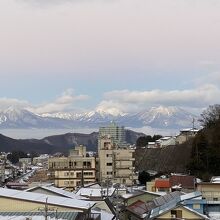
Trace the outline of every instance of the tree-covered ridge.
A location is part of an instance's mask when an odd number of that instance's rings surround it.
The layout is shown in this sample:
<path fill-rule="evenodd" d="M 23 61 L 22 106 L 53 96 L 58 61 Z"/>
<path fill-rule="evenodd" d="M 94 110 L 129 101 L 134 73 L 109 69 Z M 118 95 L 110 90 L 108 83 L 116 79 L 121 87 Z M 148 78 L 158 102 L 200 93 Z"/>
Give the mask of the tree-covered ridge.
<path fill-rule="evenodd" d="M 192 153 L 191 157 L 191 161 L 188 167 L 192 174 L 196 175 L 200 177 L 205 180 L 208 180 L 211 176 L 216 175 L 220 175 L 220 105 L 214 105 L 209 107 L 206 111 L 203 112 L 201 116 L 201 120 L 203 127 L 203 129 L 199 131 L 193 141 Z"/>

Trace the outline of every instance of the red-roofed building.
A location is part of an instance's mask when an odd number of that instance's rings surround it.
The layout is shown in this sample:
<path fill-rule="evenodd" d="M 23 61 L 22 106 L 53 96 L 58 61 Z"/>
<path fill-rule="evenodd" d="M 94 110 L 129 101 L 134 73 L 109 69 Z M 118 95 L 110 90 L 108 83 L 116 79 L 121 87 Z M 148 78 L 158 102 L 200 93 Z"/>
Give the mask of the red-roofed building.
<path fill-rule="evenodd" d="M 171 185 L 170 184 L 170 180 L 168 179 L 156 179 L 155 182 L 155 188 L 156 192 L 170 192 Z"/>
<path fill-rule="evenodd" d="M 195 190 L 195 178 L 194 176 L 186 175 L 181 175 L 173 174 L 175 175 L 171 175 L 170 180 L 171 187 L 175 187 L 178 186 L 185 190 L 186 190 L 190 191 Z"/>

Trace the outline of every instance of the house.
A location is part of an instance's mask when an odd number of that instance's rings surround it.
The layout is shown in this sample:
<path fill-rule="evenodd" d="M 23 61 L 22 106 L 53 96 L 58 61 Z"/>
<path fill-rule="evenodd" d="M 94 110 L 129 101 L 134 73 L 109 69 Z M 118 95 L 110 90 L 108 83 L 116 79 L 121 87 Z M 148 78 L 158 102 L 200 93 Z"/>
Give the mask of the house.
<path fill-rule="evenodd" d="M 196 187 L 195 185 L 196 179 L 195 177 L 190 175 L 176 174 L 170 174 L 172 175 L 168 178 L 158 178 L 153 181 L 149 182 L 146 183 L 146 187 L 148 191 L 157 192 L 164 192 L 179 191 L 190 192 L 194 191 Z"/>
<path fill-rule="evenodd" d="M 156 147 L 164 147 L 172 145 L 175 145 L 176 141 L 176 138 L 171 136 L 165 136 L 167 137 L 163 137 L 157 140 L 156 141 L 155 143 Z"/>
<path fill-rule="evenodd" d="M 160 195 L 157 193 L 155 193 L 147 191 L 141 190 L 137 190 L 139 191 L 133 191 L 135 192 L 125 194 L 120 196 L 120 199 L 121 197 L 123 204 L 126 206 L 130 206 L 128 205 L 135 203 L 133 202 L 140 201 L 145 202 L 145 203 L 154 199 L 155 198 L 159 197 Z"/>
<path fill-rule="evenodd" d="M 181 191 L 189 192 L 194 191 L 196 187 L 195 185 L 196 181 L 196 179 L 195 177 L 191 175 L 175 174 L 171 174 L 170 179 L 169 177 L 171 187 L 173 192 L 174 190 L 175 192 L 175 190 L 179 185 L 179 189 L 183 190 Z"/>
<path fill-rule="evenodd" d="M 49 210 L 56 210 L 59 212 L 64 212 L 79 213 L 76 215 L 80 216 L 89 217 L 91 213 L 91 209 L 95 204 L 95 202 L 79 200 L 80 199 L 75 199 L 65 198 L 58 196 L 54 196 L 41 194 L 37 193 L 29 192 L 14 190 L 10 189 L 0 188 L 0 208 L 1 212 L 15 213 L 18 212 L 29 212 L 27 213 L 35 212 L 39 210 L 45 210 L 46 207 Z"/>
<path fill-rule="evenodd" d="M 149 219 L 158 219 L 156 220 L 165 219 L 169 220 L 172 219 L 176 219 L 195 220 L 200 219 L 202 220 L 209 219 L 208 217 L 198 212 L 183 205 L 183 201 L 201 196 L 201 193 L 197 192 L 187 194 L 181 197 L 181 193 L 176 191 L 177 192 L 172 192 L 160 197 L 158 197 L 149 202 L 146 203 L 140 200 L 137 201 L 130 205 L 126 208 L 126 212 L 123 217 L 124 217 L 124 219 L 136 220 Z"/>
<path fill-rule="evenodd" d="M 163 179 L 165 178 L 158 178 L 160 179 L 156 179 L 155 182 L 155 192 L 170 192 L 171 190 L 171 188 L 170 179 L 168 178 Z"/>
<path fill-rule="evenodd" d="M 55 187 L 53 185 L 49 184 L 44 184 L 46 185 L 40 185 L 30 188 L 24 191 L 29 192 L 38 193 L 47 195 L 58 196 L 67 198 L 76 199 L 82 199 L 82 197 L 78 195 L 75 194 L 75 193 L 67 191 L 61 188 Z"/>
<path fill-rule="evenodd" d="M 184 129 L 180 130 L 180 134 L 176 136 L 176 144 L 181 144 L 189 140 L 194 137 L 195 137 L 195 136 L 198 132 L 199 130 L 198 129 L 190 128 L 188 129 Z"/>

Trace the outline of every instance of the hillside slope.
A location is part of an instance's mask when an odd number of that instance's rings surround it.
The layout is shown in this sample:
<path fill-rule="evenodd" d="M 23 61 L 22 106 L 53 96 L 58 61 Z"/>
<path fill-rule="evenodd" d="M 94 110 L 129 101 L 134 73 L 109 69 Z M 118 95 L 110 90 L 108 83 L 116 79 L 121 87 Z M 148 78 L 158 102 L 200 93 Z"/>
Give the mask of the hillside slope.
<path fill-rule="evenodd" d="M 159 172 L 165 173 L 176 172 L 180 172 L 189 173 L 189 169 L 188 171 L 186 167 L 189 163 L 192 149 L 192 147 L 191 143 L 186 143 L 186 144 L 174 146 L 168 146 L 163 148 L 147 149 L 137 149 L 135 154 L 136 160 L 136 166 L 137 170 L 153 170 Z"/>
<path fill-rule="evenodd" d="M 9 152 L 15 150 L 20 150 L 26 152 L 48 153 L 50 154 L 58 152 L 64 153 L 68 153 L 69 149 L 74 146 L 79 145 L 81 144 L 86 146 L 88 151 L 97 151 L 98 141 L 98 132 L 94 132 L 90 134 L 71 133 L 63 134 L 59 135 L 49 136 L 39 140 L 40 139 L 13 139 L 0 134 L 0 151 Z M 135 144 L 138 137 L 145 135 L 142 133 L 140 133 L 129 130 L 126 130 L 126 139 L 127 143 L 134 144 Z"/>

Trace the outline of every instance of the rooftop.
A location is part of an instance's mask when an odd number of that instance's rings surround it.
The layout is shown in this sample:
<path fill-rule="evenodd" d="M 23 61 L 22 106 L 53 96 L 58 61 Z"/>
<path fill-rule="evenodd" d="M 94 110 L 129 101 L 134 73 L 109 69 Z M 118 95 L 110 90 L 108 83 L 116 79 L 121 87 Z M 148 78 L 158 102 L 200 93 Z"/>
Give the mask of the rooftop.
<path fill-rule="evenodd" d="M 47 184 L 49 185 L 41 185 L 30 188 L 25 191 L 30 192 L 31 192 L 41 188 L 42 189 L 46 190 L 47 191 L 53 192 L 55 194 L 65 197 L 73 199 L 82 199 L 82 197 L 81 197 L 78 195 L 77 195 L 74 193 L 64 190 L 60 188 L 55 187 L 50 184 L 51 185 Z"/>
<path fill-rule="evenodd" d="M 22 200 L 39 203 L 45 203 L 46 200 L 46 198 L 49 205 L 53 205 L 58 206 L 70 208 L 82 210 L 86 210 L 90 208 L 95 205 L 95 203 L 90 201 L 86 201 L 75 199 L 65 198 L 58 196 L 53 196 L 36 193 L 9 189 L 1 188 L 0 189 L 0 197 Z"/>

